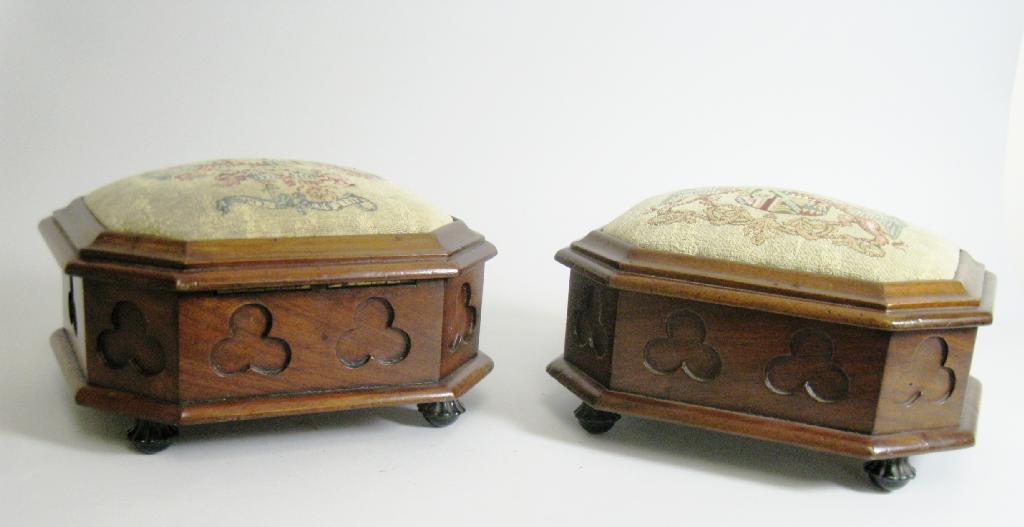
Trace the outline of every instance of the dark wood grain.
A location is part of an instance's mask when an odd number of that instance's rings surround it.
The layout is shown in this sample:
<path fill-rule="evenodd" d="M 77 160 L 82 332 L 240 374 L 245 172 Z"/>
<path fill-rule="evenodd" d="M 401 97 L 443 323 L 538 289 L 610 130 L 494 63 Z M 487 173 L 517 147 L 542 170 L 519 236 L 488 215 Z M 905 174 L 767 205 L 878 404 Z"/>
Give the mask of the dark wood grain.
<path fill-rule="evenodd" d="M 444 350 L 441 355 L 440 376 L 446 376 L 462 364 L 473 358 L 479 346 L 482 311 L 482 300 L 484 280 L 484 265 L 480 264 L 463 272 L 458 278 L 447 280 L 444 293 L 444 325 L 442 337 L 442 346 Z"/>
<path fill-rule="evenodd" d="M 430 280 L 401 285 L 356 287 L 216 295 L 184 295 L 180 300 L 181 348 L 180 357 L 181 401 L 193 401 L 322 390 L 436 382 L 439 377 L 442 344 L 441 333 L 443 280 Z M 256 333 L 268 332 L 265 336 L 257 335 L 238 352 L 249 355 L 234 360 L 259 360 L 259 341 L 274 339 L 288 348 L 290 359 L 285 365 L 274 364 L 275 358 L 269 356 L 271 373 L 261 373 L 258 364 L 237 373 L 229 373 L 215 363 L 213 353 L 217 345 L 229 346 L 232 338 L 240 342 L 244 335 L 232 335 L 232 318 L 245 306 L 263 306 L 269 316 L 269 328 L 259 321 Z M 378 327 L 375 320 L 360 321 L 356 311 L 373 308 L 367 302 L 385 302 L 391 306 L 393 321 Z M 349 342 L 365 347 L 351 352 L 377 356 L 356 367 L 347 366 L 338 355 Z M 397 360 L 387 360 L 389 333 L 408 340 L 408 347 Z M 368 336 L 365 342 L 356 340 L 361 333 Z"/>
<path fill-rule="evenodd" d="M 873 428 L 889 334 L 885 332 L 718 305 L 623 291 L 620 296 L 610 387 L 615 390 L 793 420 L 847 430 L 870 433 Z M 830 343 L 829 357 L 816 358 L 804 366 L 792 353 L 800 354 L 799 333 L 816 331 L 824 342 Z M 792 366 L 793 386 L 777 386 L 774 392 L 767 380 L 769 364 L 774 360 L 781 372 Z M 648 345 L 660 341 L 669 347 L 662 352 L 670 368 L 654 370 L 644 356 Z M 707 371 L 708 356 L 716 355 L 721 367 L 713 378 L 701 372 L 688 376 L 687 365 Z M 690 321 L 668 334 L 667 318 L 680 314 L 688 316 Z M 815 371 L 831 367 L 836 369 L 838 376 L 815 380 Z M 841 396 L 824 396 L 825 392 L 842 390 Z M 815 389 L 819 398 L 829 399 L 825 403 L 811 395 Z"/>
<path fill-rule="evenodd" d="M 84 280 L 86 361 L 90 384 L 128 391 L 164 401 L 175 401 L 179 398 L 178 381 L 178 305 L 174 293 L 142 289 L 110 283 Z M 146 348 L 133 346 L 131 342 L 118 341 L 116 336 L 134 330 L 159 348 L 156 354 L 161 356 L 162 365 L 156 373 L 141 370 L 136 361 L 137 354 L 147 353 Z M 115 317 L 118 306 L 127 306 L 141 317 L 130 326 L 118 325 Z M 112 363 L 107 357 L 114 354 L 128 356 L 128 364 Z M 102 344 L 105 337 L 109 342 L 104 350 Z"/>
<path fill-rule="evenodd" d="M 51 341 L 79 403 L 163 424 L 189 424 L 389 405 L 449 402 L 480 381 L 492 368 L 491 360 L 478 352 L 481 322 L 484 262 L 496 254 L 495 247 L 457 220 L 434 231 L 422 234 L 195 241 L 172 240 L 107 231 L 79 199 L 40 223 L 40 229 L 66 276 L 61 300 L 65 323 Z"/>
<path fill-rule="evenodd" d="M 495 247 L 458 220 L 429 233 L 398 235 L 373 235 L 191 241 L 172 240 L 107 231 L 97 222 L 80 198 L 40 223 L 40 230 L 62 269 L 68 274 L 95 280 L 113 281 L 145 288 L 192 292 L 333 285 L 364 281 L 391 281 L 451 278 L 496 254 Z"/>
<path fill-rule="evenodd" d="M 612 351 L 615 340 L 619 292 L 610 288 L 574 270 L 570 277 L 569 296 L 564 347 L 566 358 L 589 375 L 607 384 L 611 382 L 612 370 Z"/>
<path fill-rule="evenodd" d="M 555 259 L 571 268 L 564 354 L 548 371 L 591 406 L 590 412 L 639 415 L 873 459 L 972 445 L 977 402 L 976 383 L 969 378 L 977 325 L 991 323 L 996 279 L 962 250 L 956 275 L 947 280 L 876 283 L 640 249 L 596 230 L 557 254 Z M 595 307 L 595 297 L 609 301 Z"/>
<path fill-rule="evenodd" d="M 583 271 L 615 289 L 664 295 L 878 329 L 905 331 L 934 328 L 971 327 L 991 323 L 996 278 L 962 250 L 958 270 L 951 280 L 878 283 L 755 266 L 736 262 L 670 254 L 636 248 L 596 230 L 583 239 L 558 252 L 555 259 L 574 269 Z"/>
<path fill-rule="evenodd" d="M 975 327 L 942 331 L 904 332 L 894 334 L 889 343 L 874 432 L 881 433 L 910 429 L 937 428 L 952 426 L 958 422 L 968 387 L 967 383 L 977 330 Z"/>
<path fill-rule="evenodd" d="M 548 366 L 548 373 L 590 406 L 605 411 L 638 416 L 781 443 L 868 460 L 889 458 L 969 447 L 974 444 L 981 383 L 972 378 L 967 386 L 965 399 L 958 424 L 952 427 L 928 429 L 886 434 L 863 434 L 787 420 L 615 391 L 607 388 L 559 357 Z"/>
<path fill-rule="evenodd" d="M 61 298 L 63 302 L 62 308 L 63 328 L 68 333 L 68 339 L 84 372 L 87 368 L 86 349 L 86 327 L 84 282 L 81 278 L 65 275 L 63 281 L 62 294 Z"/>
<path fill-rule="evenodd" d="M 190 425 L 291 415 L 318 413 L 387 406 L 407 405 L 445 401 L 460 397 L 486 376 L 493 367 L 493 362 L 486 354 L 479 352 L 470 360 L 437 382 L 416 385 L 298 393 L 288 397 L 264 396 L 205 402 L 177 403 L 162 401 L 122 390 L 99 387 L 87 383 L 84 373 L 77 362 L 64 330 L 57 330 L 49 341 L 77 403 L 111 412 L 168 424 Z"/>

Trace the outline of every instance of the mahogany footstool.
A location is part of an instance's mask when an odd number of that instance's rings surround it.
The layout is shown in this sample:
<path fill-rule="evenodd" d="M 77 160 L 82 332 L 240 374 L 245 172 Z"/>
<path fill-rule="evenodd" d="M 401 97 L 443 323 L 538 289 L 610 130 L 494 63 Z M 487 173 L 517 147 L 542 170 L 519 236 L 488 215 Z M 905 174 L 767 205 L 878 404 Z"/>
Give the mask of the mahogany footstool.
<path fill-rule="evenodd" d="M 873 483 L 886 490 L 901 487 L 916 475 L 907 456 L 973 445 L 981 385 L 968 375 L 978 326 L 991 323 L 996 278 L 963 251 L 892 216 L 803 192 L 758 188 L 709 188 L 681 191 L 651 198 L 560 252 L 555 259 L 571 268 L 564 356 L 549 364 L 549 373 L 584 401 L 574 413 L 583 428 L 592 433 L 607 432 L 624 413 L 862 458 Z"/>
<path fill-rule="evenodd" d="M 384 179 L 358 171 L 319 163 L 271 160 L 221 160 L 154 171 L 118 181 L 76 200 L 40 223 L 41 231 L 64 272 L 64 323 L 50 342 L 78 403 L 137 418 L 128 435 L 139 450 L 150 454 L 166 447 L 183 425 L 416 403 L 426 420 L 437 427 L 452 423 L 464 410 L 458 398 L 491 371 L 492 361 L 478 349 L 484 262 L 496 254 L 495 247 L 465 225 Z"/>

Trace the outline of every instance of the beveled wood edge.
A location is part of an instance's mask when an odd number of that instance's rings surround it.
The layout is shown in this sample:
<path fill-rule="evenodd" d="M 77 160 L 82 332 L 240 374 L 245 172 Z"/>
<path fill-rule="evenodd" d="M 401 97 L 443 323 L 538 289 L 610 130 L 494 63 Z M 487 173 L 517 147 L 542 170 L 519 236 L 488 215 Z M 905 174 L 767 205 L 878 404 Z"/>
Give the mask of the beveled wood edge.
<path fill-rule="evenodd" d="M 397 281 L 448 278 L 497 254 L 496 248 L 481 235 L 471 230 L 459 219 L 428 233 L 403 235 L 376 235 L 333 237 L 310 237 L 254 240 L 213 240 L 206 242 L 186 242 L 106 232 L 80 198 L 39 223 L 39 229 L 59 264 L 66 273 L 93 279 L 131 283 L 147 287 L 180 291 L 200 291 L 255 288 L 284 288 L 298 286 L 336 285 L 352 282 Z"/>
<path fill-rule="evenodd" d="M 180 292 L 220 291 L 224 292 L 340 286 L 353 283 L 362 284 L 451 278 L 459 275 L 462 271 L 494 256 L 497 252 L 493 245 L 485 241 L 458 252 L 446 261 L 386 261 L 348 262 L 336 264 L 305 265 L 301 264 L 218 268 L 214 267 L 191 271 L 183 271 L 133 264 L 114 262 L 84 262 L 72 259 L 63 269 L 67 273 L 89 279 L 131 284 L 143 287 Z"/>
<path fill-rule="evenodd" d="M 986 269 L 961 249 L 958 267 L 953 278 L 946 280 L 930 280 L 899 282 L 876 282 L 780 269 L 718 259 L 675 254 L 640 248 L 596 229 L 571 245 L 568 250 L 583 254 L 621 271 L 728 287 L 735 287 L 815 300 L 840 301 L 847 304 L 882 309 L 903 309 L 949 307 L 975 307 L 979 305 Z"/>
<path fill-rule="evenodd" d="M 493 370 L 493 362 L 485 353 L 481 352 L 436 383 L 388 387 L 377 387 L 313 392 L 298 394 L 281 394 L 206 402 L 173 403 L 113 389 L 89 385 L 70 344 L 64 329 L 57 329 L 50 338 L 51 346 L 67 382 L 74 393 L 76 403 L 126 416 L 140 418 L 168 424 L 191 425 L 279 416 L 318 413 L 443 401 L 459 397 L 478 383 Z"/>
<path fill-rule="evenodd" d="M 981 276 L 979 284 L 972 278 L 967 289 L 979 297 L 977 305 L 944 305 L 940 299 L 937 307 L 912 307 L 908 305 L 887 307 L 887 303 L 879 302 L 874 305 L 861 301 L 852 300 L 842 293 L 837 292 L 830 297 L 820 294 L 807 295 L 802 287 L 776 287 L 769 289 L 739 282 L 718 283 L 695 276 L 675 277 L 652 275 L 636 267 L 626 270 L 616 266 L 614 262 L 578 249 L 574 246 L 560 250 L 554 258 L 559 262 L 613 288 L 647 294 L 652 294 L 758 310 L 805 318 L 891 331 L 904 331 L 978 326 L 991 323 L 996 281 L 995 275 L 971 264 L 973 260 L 963 251 L 961 263 L 967 263 L 964 273 Z"/>
<path fill-rule="evenodd" d="M 183 241 L 113 232 L 101 232 L 92 243 L 79 249 L 80 256 L 86 260 L 102 260 L 143 264 L 180 269 L 194 269 L 248 265 L 333 262 L 344 261 L 356 262 L 390 260 L 443 261 L 451 254 L 483 241 L 483 236 L 469 229 L 460 219 L 427 233 L 336 236 L 317 236 L 257 239 L 231 239 L 196 241 Z"/>
<path fill-rule="evenodd" d="M 792 421 L 655 398 L 610 390 L 560 357 L 548 365 L 547 372 L 588 405 L 601 410 L 642 417 L 797 446 L 804 448 L 868 460 L 885 459 L 969 447 L 974 445 L 981 386 L 977 379 L 970 377 L 959 426 L 952 428 L 927 429 L 878 435 L 862 434 Z"/>
<path fill-rule="evenodd" d="M 210 266 L 246 265 L 264 263 L 304 263 L 392 259 L 443 260 L 452 254 L 482 241 L 484 236 L 471 230 L 458 218 L 430 232 L 406 234 L 383 234 L 340 236 L 316 236 L 281 238 L 190 240 L 177 240 L 145 235 L 135 235 L 107 230 L 95 217 L 86 205 L 83 198 L 78 198 L 52 216 L 80 257 L 85 260 L 108 260 L 182 269 L 195 269 Z"/>
<path fill-rule="evenodd" d="M 216 402 L 206 402 L 188 403 L 181 406 L 180 424 L 186 425 L 290 415 L 304 414 L 436 402 L 458 398 L 485 377 L 493 368 L 493 362 L 484 352 L 478 352 L 476 356 L 460 366 L 447 376 L 436 383 L 389 387 L 380 387 L 329 391 L 295 395 L 257 397 Z"/>

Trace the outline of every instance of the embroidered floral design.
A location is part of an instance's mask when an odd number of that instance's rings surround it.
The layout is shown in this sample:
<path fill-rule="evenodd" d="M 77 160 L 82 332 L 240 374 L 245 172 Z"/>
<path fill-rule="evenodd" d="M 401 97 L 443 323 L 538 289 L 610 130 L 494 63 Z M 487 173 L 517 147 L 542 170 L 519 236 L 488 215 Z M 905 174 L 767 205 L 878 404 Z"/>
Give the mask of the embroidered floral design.
<path fill-rule="evenodd" d="M 292 208 L 303 215 L 311 210 L 328 211 L 340 210 L 351 206 L 355 206 L 364 211 L 370 212 L 377 209 L 377 205 L 363 197 L 348 192 L 336 199 L 312 200 L 303 192 L 279 193 L 274 188 L 269 188 L 265 191 L 270 195 L 270 199 L 243 195 L 235 195 L 219 199 L 216 203 L 217 210 L 224 214 L 228 214 L 234 205 L 247 205 L 256 207 L 277 209 Z"/>
<path fill-rule="evenodd" d="M 167 169 L 145 176 L 160 181 L 179 181 L 212 180 L 217 186 L 234 187 L 247 183 L 257 184 L 265 196 L 233 195 L 218 199 L 215 204 L 218 211 L 225 215 L 239 205 L 275 209 L 293 209 L 302 215 L 312 211 L 335 211 L 354 206 L 367 213 L 378 209 L 375 203 L 355 193 L 341 190 L 356 186 L 353 180 L 375 180 L 380 178 L 373 175 L 323 164 L 280 160 L 219 160 Z"/>
<path fill-rule="evenodd" d="M 844 203 L 796 191 L 760 188 L 707 188 L 682 191 L 671 195 L 649 210 L 648 225 L 661 225 L 706 222 L 716 226 L 741 226 L 743 234 L 755 245 L 760 245 L 777 236 L 796 236 L 811 241 L 827 241 L 871 257 L 885 257 L 887 246 L 900 249 L 904 248 L 904 243 L 898 239 L 905 225 L 899 219 Z"/>

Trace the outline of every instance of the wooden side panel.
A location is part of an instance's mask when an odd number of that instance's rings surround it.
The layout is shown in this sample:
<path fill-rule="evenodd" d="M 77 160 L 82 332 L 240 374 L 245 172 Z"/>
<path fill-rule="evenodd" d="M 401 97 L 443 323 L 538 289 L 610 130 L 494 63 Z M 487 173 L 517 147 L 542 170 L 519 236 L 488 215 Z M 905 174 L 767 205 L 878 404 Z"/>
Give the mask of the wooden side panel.
<path fill-rule="evenodd" d="M 200 401 L 233 397 L 392 385 L 404 385 L 437 381 L 440 365 L 444 280 L 432 280 L 408 284 L 251 293 L 182 295 L 180 304 L 182 401 Z"/>
<path fill-rule="evenodd" d="M 129 287 L 101 281 L 85 280 L 83 284 L 84 303 L 86 366 L 89 384 L 117 389 L 166 401 L 176 401 L 178 394 L 178 375 L 177 304 L 175 294 Z"/>
<path fill-rule="evenodd" d="M 80 367 L 87 372 L 86 349 L 86 341 L 84 297 L 84 287 L 83 280 L 79 277 L 71 275 L 63 275 L 62 302 L 63 326 Z"/>
<path fill-rule="evenodd" d="M 595 281 L 579 271 L 573 270 L 570 277 L 567 319 L 565 335 L 564 352 L 566 360 L 603 384 L 608 385 L 611 378 L 613 346 L 616 330 L 616 316 L 619 292 Z"/>
<path fill-rule="evenodd" d="M 889 333 L 743 309 L 630 292 L 620 292 L 611 387 L 615 390 L 860 432 L 872 431 Z"/>
<path fill-rule="evenodd" d="M 465 271 L 458 276 L 446 281 L 444 300 L 444 327 L 442 339 L 443 347 L 440 376 L 444 377 L 476 355 L 479 348 L 480 323 L 484 276 L 484 264 L 482 263 Z"/>
<path fill-rule="evenodd" d="M 958 426 L 965 395 L 977 328 L 940 331 L 920 331 L 894 334 L 890 342 L 874 433 L 886 433 L 919 429 L 950 427 Z"/>

